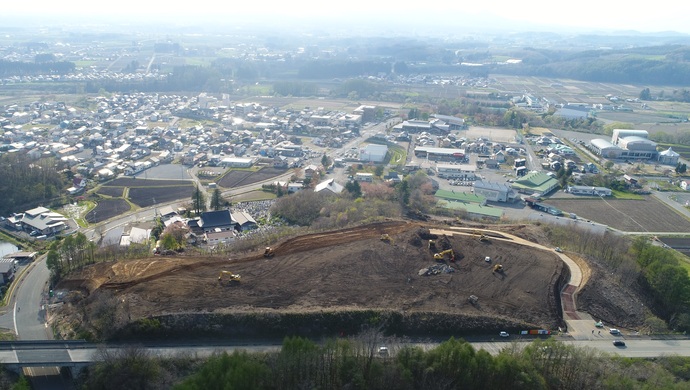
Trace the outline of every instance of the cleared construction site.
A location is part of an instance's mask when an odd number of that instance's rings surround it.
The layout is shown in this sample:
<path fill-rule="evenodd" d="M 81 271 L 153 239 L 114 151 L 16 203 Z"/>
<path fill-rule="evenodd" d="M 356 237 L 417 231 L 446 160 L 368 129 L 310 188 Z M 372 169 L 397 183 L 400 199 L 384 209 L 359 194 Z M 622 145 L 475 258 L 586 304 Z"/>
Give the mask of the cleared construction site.
<path fill-rule="evenodd" d="M 446 227 L 403 221 L 390 221 L 333 231 L 298 236 L 270 245 L 270 255 L 265 255 L 269 248 L 227 258 L 174 256 L 101 263 L 90 266 L 65 278 L 57 288 L 71 292 L 71 299 L 52 317 L 56 320 L 73 316 L 77 305 L 83 305 L 86 316 L 96 315 L 96 307 L 106 299 L 114 304 L 121 328 L 130 328 L 144 319 L 157 319 L 168 332 L 186 331 L 204 315 L 209 328 L 221 334 L 243 335 L 227 316 L 267 314 L 278 323 L 285 316 L 305 315 L 309 318 L 298 323 L 310 324 L 295 328 L 294 333 L 332 333 L 355 332 L 353 321 L 361 321 L 360 313 L 388 313 L 397 319 L 393 331 L 436 334 L 486 332 L 505 328 L 556 329 L 563 324 L 559 292 L 570 274 L 555 251 L 534 248 L 515 242 L 495 230 L 486 234 L 469 230 L 438 234 Z M 538 227 L 527 225 L 500 227 L 507 233 L 535 242 L 543 240 Z M 318 324 L 325 312 L 330 319 L 328 323 Z M 219 318 L 226 318 L 223 326 L 218 325 Z M 339 324 L 336 318 L 351 318 Z"/>

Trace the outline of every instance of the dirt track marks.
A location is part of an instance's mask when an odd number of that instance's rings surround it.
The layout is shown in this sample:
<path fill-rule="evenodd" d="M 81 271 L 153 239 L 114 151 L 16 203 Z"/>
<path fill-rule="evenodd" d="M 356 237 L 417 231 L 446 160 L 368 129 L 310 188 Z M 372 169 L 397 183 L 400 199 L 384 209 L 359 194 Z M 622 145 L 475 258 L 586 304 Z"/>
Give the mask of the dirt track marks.
<path fill-rule="evenodd" d="M 405 231 L 415 224 L 402 221 L 389 221 L 375 224 L 323 233 L 317 233 L 300 236 L 290 239 L 274 247 L 275 255 L 271 260 L 281 256 L 328 247 L 341 244 L 377 237 L 384 233 L 392 235 Z M 184 258 L 176 258 L 168 259 L 175 264 L 166 264 L 161 271 L 145 275 L 149 267 L 147 267 L 137 273 L 138 265 L 151 264 L 151 260 L 141 260 L 127 266 L 110 281 L 102 281 L 95 286 L 89 286 L 90 292 L 99 287 L 107 289 L 125 289 L 141 283 L 148 282 L 179 272 L 187 272 L 206 267 L 212 267 L 216 268 L 265 259 L 261 253 L 227 261 L 215 258 L 200 259 Z M 269 274 L 286 271 L 285 265 L 280 262 L 276 262 L 279 266 L 275 267 Z M 299 263 L 299 259 L 290 260 L 292 267 Z"/>

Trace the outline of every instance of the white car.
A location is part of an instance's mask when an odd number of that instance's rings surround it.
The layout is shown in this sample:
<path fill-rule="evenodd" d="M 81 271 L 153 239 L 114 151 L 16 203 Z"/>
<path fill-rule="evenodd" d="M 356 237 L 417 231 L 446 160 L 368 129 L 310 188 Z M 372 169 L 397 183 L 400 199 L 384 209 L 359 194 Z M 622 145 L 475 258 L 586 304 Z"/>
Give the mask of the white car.
<path fill-rule="evenodd" d="M 619 333 L 621 332 L 617 329 L 613 328 L 612 327 L 609 331 L 610 334 L 615 335 L 621 334 Z"/>
<path fill-rule="evenodd" d="M 383 356 L 387 356 L 389 355 L 389 351 L 387 347 L 383 346 L 381 347 L 379 347 L 379 352 L 378 350 L 379 355 Z"/>
<path fill-rule="evenodd" d="M 500 337 L 502 337 L 506 338 L 510 336 L 506 331 L 502 331 L 499 333 Z"/>

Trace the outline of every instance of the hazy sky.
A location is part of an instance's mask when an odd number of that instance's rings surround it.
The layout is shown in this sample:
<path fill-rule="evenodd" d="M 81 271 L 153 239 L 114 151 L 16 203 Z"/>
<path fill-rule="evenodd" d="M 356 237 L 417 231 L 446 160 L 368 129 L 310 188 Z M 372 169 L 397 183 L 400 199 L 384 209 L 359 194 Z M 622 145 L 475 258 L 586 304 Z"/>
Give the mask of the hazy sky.
<path fill-rule="evenodd" d="M 546 30 L 560 28 L 575 28 L 585 30 L 634 30 L 642 32 L 671 31 L 690 33 L 690 23 L 686 22 L 690 11 L 690 4 L 676 0 L 662 0 L 642 2 L 621 1 L 581 0 L 574 2 L 546 0 L 519 1 L 513 0 L 475 0 L 465 1 L 451 0 L 401 1 L 351 0 L 347 2 L 318 2 L 311 0 L 273 0 L 251 1 L 236 0 L 194 1 L 127 0 L 107 1 L 79 0 L 32 0 L 28 2 L 8 1 L 1 6 L 3 16 L 38 13 L 55 17 L 79 14 L 84 14 L 115 17 L 120 21 L 145 17 L 167 20 L 172 23 L 196 22 L 204 18 L 213 19 L 245 16 L 245 20 L 255 18 L 293 20 L 297 19 L 346 20 L 369 15 L 380 22 L 385 21 L 431 23 L 435 20 L 455 21 L 463 25 L 484 25 L 492 27 L 510 26 L 526 30 Z"/>

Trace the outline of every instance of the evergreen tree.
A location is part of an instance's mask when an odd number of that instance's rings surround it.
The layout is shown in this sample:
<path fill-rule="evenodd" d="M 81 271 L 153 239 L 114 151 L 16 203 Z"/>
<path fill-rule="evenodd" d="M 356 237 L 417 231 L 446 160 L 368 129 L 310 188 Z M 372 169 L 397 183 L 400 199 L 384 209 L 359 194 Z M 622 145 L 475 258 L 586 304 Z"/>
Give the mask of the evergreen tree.
<path fill-rule="evenodd" d="M 223 198 L 220 189 L 216 188 L 212 193 L 211 203 L 211 207 L 213 211 L 221 210 L 227 203 Z"/>
<path fill-rule="evenodd" d="M 206 211 L 206 197 L 202 190 L 196 185 L 194 192 L 192 196 L 192 202 L 195 213 L 198 215 L 203 211 Z"/>
<path fill-rule="evenodd" d="M 362 196 L 361 187 L 358 181 L 354 180 L 348 182 L 345 186 L 345 190 L 349 193 L 350 193 L 353 198 L 359 198 Z"/>

